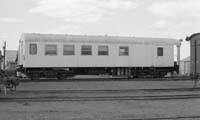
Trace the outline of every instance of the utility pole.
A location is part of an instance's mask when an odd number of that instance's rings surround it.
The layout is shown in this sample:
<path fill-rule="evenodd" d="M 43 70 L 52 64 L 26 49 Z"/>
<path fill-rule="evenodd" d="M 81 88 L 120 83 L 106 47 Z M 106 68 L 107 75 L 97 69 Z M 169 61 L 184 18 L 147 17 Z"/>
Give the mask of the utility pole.
<path fill-rule="evenodd" d="M 177 46 L 177 63 L 180 67 L 180 52 L 181 42 L 184 40 L 180 39 L 179 42 L 179 44 Z"/>
<path fill-rule="evenodd" d="M 4 41 L 3 52 L 3 69 L 5 69 L 5 61 L 6 63 L 5 59 L 6 55 L 5 56 L 6 52 L 6 41 Z"/>
<path fill-rule="evenodd" d="M 177 60 L 178 70 L 178 74 L 180 74 L 180 52 L 181 42 L 184 40 L 180 39 L 179 42 L 179 44 L 177 46 Z"/>

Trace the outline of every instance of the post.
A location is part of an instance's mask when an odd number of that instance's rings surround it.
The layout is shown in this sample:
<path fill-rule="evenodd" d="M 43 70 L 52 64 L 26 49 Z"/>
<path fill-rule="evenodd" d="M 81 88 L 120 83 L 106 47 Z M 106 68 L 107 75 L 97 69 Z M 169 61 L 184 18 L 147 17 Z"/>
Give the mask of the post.
<path fill-rule="evenodd" d="M 197 42 L 198 41 L 194 40 L 194 83 L 195 81 L 193 88 L 196 88 L 198 81 L 197 68 Z"/>
<path fill-rule="evenodd" d="M 197 62 L 197 44 L 195 39 L 194 42 L 194 73 L 196 77 L 197 71 L 197 66 L 196 68 Z"/>
<path fill-rule="evenodd" d="M 3 58 L 2 51 L 0 51 L 0 69 L 2 69 L 2 64 Z"/>
<path fill-rule="evenodd" d="M 180 65 L 180 52 L 181 42 L 184 40 L 181 39 L 179 40 L 180 44 L 177 45 L 177 65 L 181 66 Z"/>
<path fill-rule="evenodd" d="M 4 86 L 4 95 L 7 95 L 7 89 L 5 85 Z"/>
<path fill-rule="evenodd" d="M 4 70 L 6 65 L 4 64 L 6 63 L 5 59 L 6 55 L 5 56 L 6 52 L 6 41 L 4 42 L 3 51 L 3 68 Z"/>

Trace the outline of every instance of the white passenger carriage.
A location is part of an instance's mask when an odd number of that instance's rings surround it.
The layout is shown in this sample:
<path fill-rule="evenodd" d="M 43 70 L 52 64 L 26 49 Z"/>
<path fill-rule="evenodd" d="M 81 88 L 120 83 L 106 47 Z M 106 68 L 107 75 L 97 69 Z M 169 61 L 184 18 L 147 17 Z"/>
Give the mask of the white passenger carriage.
<path fill-rule="evenodd" d="M 179 41 L 174 39 L 158 38 L 153 38 L 131 37 L 107 36 L 98 36 L 78 35 L 44 34 L 26 33 L 22 34 L 19 45 L 18 57 L 18 61 L 19 71 L 24 73 L 31 77 L 46 77 L 61 76 L 65 77 L 71 74 L 109 74 L 116 75 L 139 76 L 145 76 L 157 74 L 158 75 L 164 75 L 168 72 L 172 72 L 174 69 L 174 45 L 179 45 Z"/>

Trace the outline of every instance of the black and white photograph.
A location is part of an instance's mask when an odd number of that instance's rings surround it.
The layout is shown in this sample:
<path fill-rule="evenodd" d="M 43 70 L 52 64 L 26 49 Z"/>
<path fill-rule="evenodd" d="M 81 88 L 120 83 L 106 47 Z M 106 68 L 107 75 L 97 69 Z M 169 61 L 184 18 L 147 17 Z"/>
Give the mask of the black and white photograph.
<path fill-rule="evenodd" d="M 0 120 L 200 120 L 200 28 L 200 0 L 0 0 Z"/>

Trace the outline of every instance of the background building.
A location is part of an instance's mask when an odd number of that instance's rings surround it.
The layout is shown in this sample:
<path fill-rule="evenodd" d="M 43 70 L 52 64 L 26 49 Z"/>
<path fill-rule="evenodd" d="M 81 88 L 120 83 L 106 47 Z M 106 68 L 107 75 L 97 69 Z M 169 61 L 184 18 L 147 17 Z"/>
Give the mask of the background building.
<path fill-rule="evenodd" d="M 191 62 L 190 67 L 190 73 L 193 75 L 200 75 L 200 33 L 193 33 L 195 34 L 190 35 L 192 36 L 186 37 L 186 41 L 190 41 L 190 53 L 191 59 L 190 57 Z"/>
<path fill-rule="evenodd" d="M 17 54 L 17 51 L 13 50 L 6 50 L 5 55 L 5 69 L 15 69 L 16 65 L 16 62 L 15 62 Z"/>
<path fill-rule="evenodd" d="M 180 70 L 180 75 L 185 75 L 189 76 L 190 74 L 190 57 L 191 56 L 187 57 L 181 60 L 180 63 L 179 72 Z"/>

